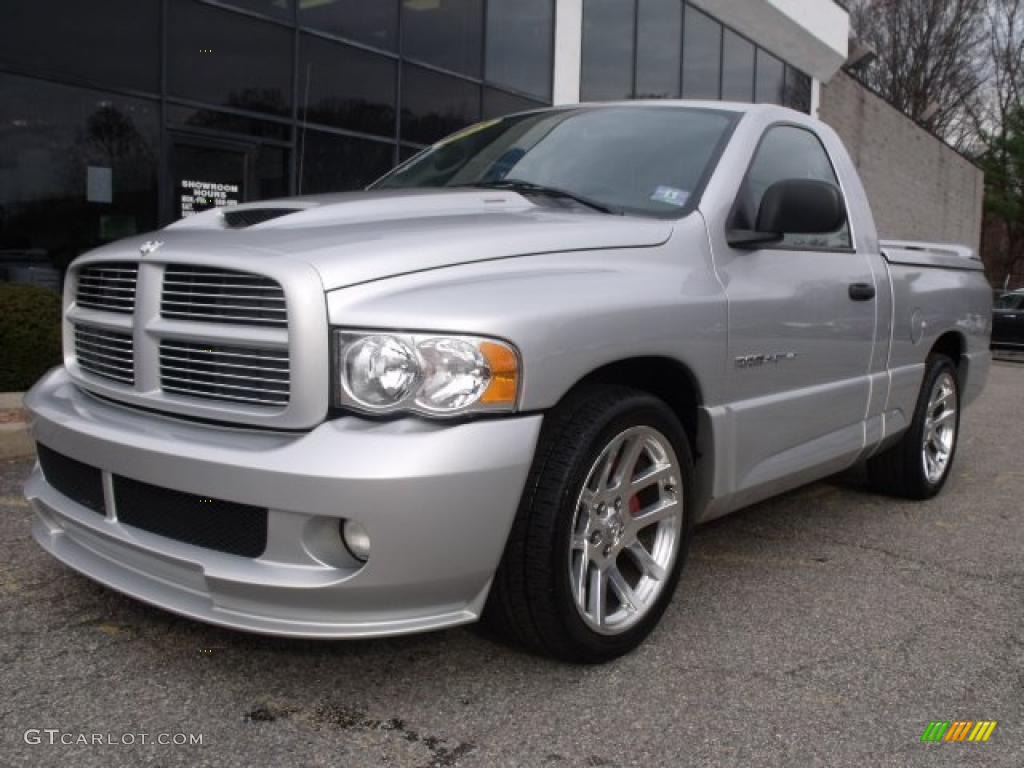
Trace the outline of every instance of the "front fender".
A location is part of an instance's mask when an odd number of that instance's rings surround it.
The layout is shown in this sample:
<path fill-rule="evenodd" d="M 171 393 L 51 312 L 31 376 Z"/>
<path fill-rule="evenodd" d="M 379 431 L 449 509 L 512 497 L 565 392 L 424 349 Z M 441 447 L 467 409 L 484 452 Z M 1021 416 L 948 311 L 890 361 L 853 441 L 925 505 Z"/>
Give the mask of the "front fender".
<path fill-rule="evenodd" d="M 699 245 L 685 254 L 679 240 L 675 238 L 657 248 L 621 249 L 541 255 L 453 267 L 391 278 L 328 293 L 329 320 L 333 326 L 478 334 L 505 339 L 519 347 L 523 362 L 522 411 L 544 410 L 554 405 L 573 385 L 594 370 L 612 362 L 637 357 L 663 357 L 678 361 L 692 372 L 709 406 L 721 394 L 726 327 L 726 308 L 720 285 Z"/>

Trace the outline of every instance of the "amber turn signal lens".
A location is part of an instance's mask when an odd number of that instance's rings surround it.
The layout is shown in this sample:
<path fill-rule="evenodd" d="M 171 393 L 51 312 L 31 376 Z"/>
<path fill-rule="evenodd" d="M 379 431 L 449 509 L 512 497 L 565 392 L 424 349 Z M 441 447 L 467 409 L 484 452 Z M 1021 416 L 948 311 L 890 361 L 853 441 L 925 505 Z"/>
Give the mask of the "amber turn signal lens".
<path fill-rule="evenodd" d="M 486 358 L 491 374 L 490 383 L 480 399 L 480 403 L 491 404 L 515 404 L 518 388 L 518 360 L 514 351 L 505 345 L 489 341 L 484 341 L 479 346 L 479 351 Z"/>

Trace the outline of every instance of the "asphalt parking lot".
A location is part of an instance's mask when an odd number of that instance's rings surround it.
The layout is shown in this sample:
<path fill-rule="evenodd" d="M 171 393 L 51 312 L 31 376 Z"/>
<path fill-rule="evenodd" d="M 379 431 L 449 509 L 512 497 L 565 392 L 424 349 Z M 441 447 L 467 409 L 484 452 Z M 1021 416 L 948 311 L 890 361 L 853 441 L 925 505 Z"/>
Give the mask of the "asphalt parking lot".
<path fill-rule="evenodd" d="M 269 639 L 212 628 L 136 603 L 80 577 L 43 554 L 30 537 L 30 512 L 19 494 L 30 460 L 0 463 L 0 765 L 375 766 L 1022 766 L 1024 753 L 1024 364 L 997 363 L 984 398 L 966 415 L 954 474 L 942 497 L 919 505 L 868 494 L 856 472 L 773 500 L 699 529 L 679 594 L 650 642 L 629 657 L 596 669 L 561 665 L 511 650 L 465 629 L 386 641 L 314 642 Z M 998 720 L 988 743 L 920 743 L 920 736 L 930 720 Z M 137 744 L 50 745 L 25 743 L 27 729 L 58 729 L 73 736 L 96 733 Z M 141 734 L 202 734 L 202 745 L 139 744 Z"/>

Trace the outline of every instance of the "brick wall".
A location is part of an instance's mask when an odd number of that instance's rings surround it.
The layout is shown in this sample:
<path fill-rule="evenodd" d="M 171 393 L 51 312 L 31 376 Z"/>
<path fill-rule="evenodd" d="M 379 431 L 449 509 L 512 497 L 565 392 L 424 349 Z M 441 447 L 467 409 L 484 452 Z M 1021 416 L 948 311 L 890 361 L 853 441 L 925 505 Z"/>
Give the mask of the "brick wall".
<path fill-rule="evenodd" d="M 887 239 L 908 239 L 962 243 L 978 249 L 980 245 L 983 191 L 983 174 L 977 167 L 845 73 L 839 71 L 828 84 L 821 85 L 819 117 L 835 129 L 846 144 L 866 188 L 880 236 Z"/>

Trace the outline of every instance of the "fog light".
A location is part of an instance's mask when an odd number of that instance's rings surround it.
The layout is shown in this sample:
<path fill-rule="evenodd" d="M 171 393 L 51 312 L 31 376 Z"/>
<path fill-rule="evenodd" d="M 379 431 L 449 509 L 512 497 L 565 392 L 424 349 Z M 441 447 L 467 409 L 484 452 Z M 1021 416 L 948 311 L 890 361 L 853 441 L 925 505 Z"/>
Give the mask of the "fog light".
<path fill-rule="evenodd" d="M 357 559 L 362 562 L 366 562 L 369 557 L 371 548 L 369 536 L 363 525 L 354 521 L 347 520 L 341 522 L 341 533 L 343 542 L 351 554 Z"/>

